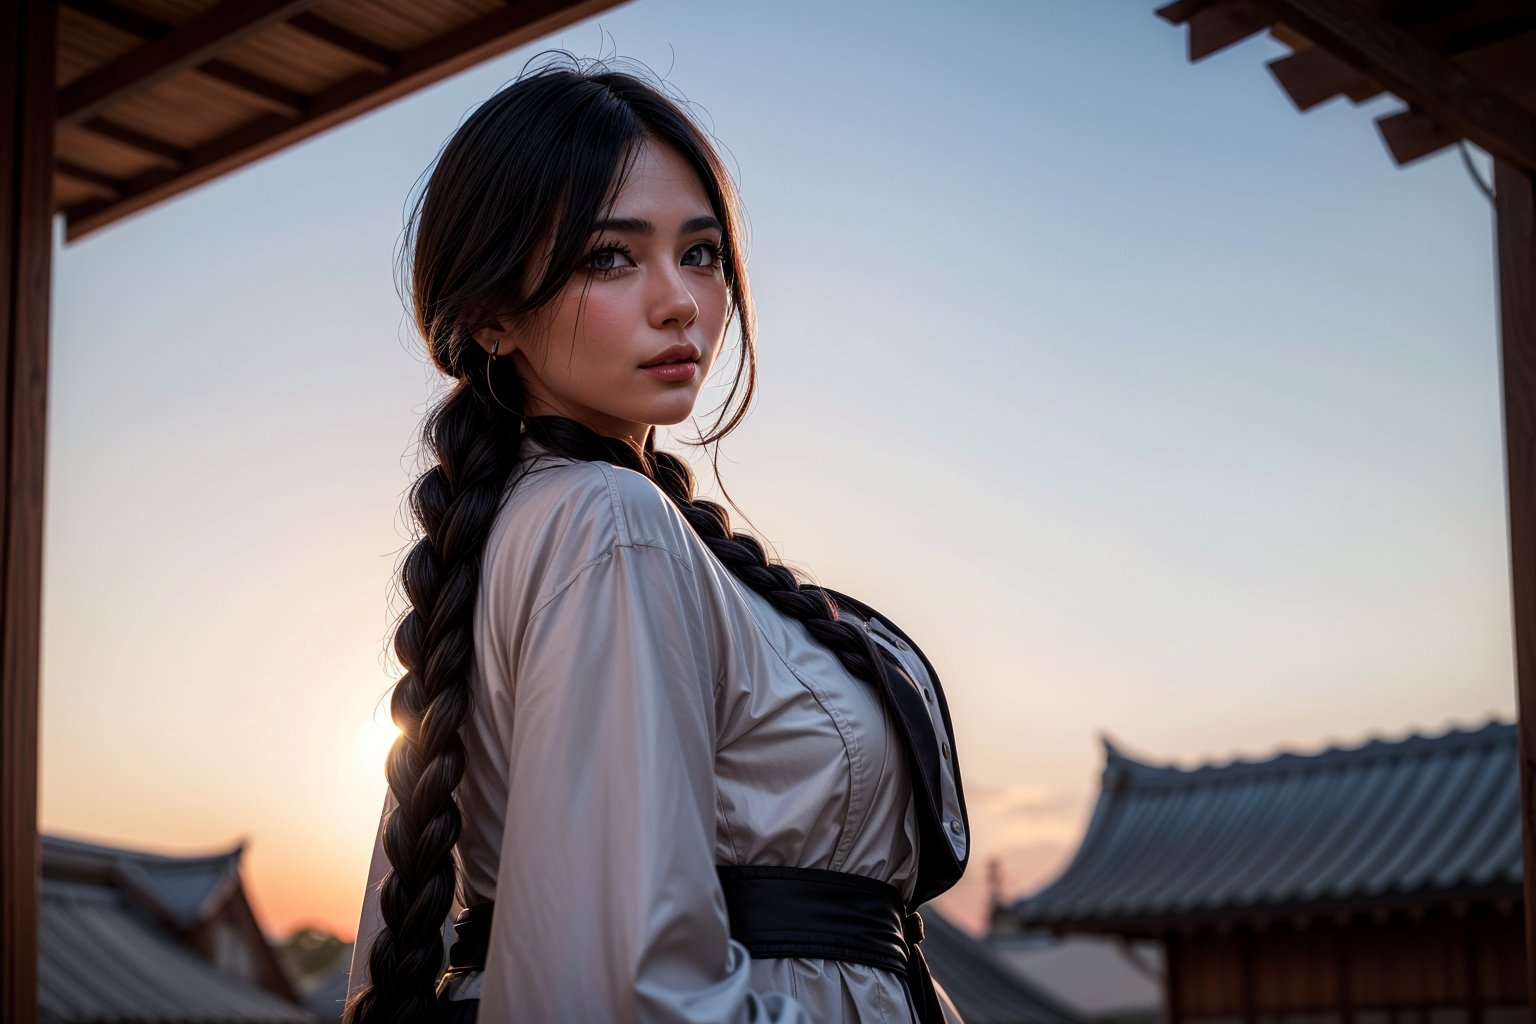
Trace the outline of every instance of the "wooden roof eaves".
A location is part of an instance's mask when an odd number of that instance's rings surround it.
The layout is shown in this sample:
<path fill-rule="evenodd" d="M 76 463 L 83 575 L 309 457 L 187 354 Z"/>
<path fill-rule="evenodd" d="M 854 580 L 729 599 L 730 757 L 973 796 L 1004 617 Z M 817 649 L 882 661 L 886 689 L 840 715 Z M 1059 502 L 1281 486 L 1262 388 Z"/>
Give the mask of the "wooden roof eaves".
<path fill-rule="evenodd" d="M 496 10 L 399 56 L 391 73 L 360 72 L 310 99 L 302 116 L 264 115 L 188 152 L 179 166 L 154 168 L 119 184 L 121 198 L 94 200 L 66 209 L 66 241 L 75 241 L 95 230 L 181 192 L 214 179 L 499 54 L 620 3 L 625 0 L 525 0 L 519 4 Z"/>
<path fill-rule="evenodd" d="M 188 152 L 182 148 L 104 118 L 93 118 L 81 123 L 77 127 L 134 149 L 152 158 L 163 167 L 175 169 L 182 167 L 189 158 Z"/>
<path fill-rule="evenodd" d="M 120 194 L 118 181 L 110 176 L 62 159 L 56 159 L 55 168 L 58 173 L 86 186 L 106 199 L 116 199 Z"/>
<path fill-rule="evenodd" d="M 289 21 L 288 25 L 338 49 L 368 65 L 368 70 L 385 75 L 395 67 L 398 59 L 394 52 L 323 18 L 307 12 L 296 16 Z"/>
<path fill-rule="evenodd" d="M 384 74 L 394 66 L 395 56 L 390 50 L 318 15 L 306 11 L 295 15 L 288 20 L 287 25 L 332 46 L 369 66 L 371 70 Z M 60 4 L 119 30 L 146 40 L 153 41 L 171 32 L 176 26 L 156 19 L 108 0 L 59 0 Z M 199 68 L 204 73 L 210 73 L 210 66 L 221 63 L 212 61 Z"/>
<path fill-rule="evenodd" d="M 61 89 L 58 98 L 58 122 L 61 127 L 73 125 L 103 111 L 108 106 L 177 74 L 212 64 L 211 73 L 281 112 L 298 116 L 303 113 L 304 98 L 245 70 L 216 60 L 215 54 L 300 13 L 316 0 L 226 0 L 181 24 L 168 29 L 157 24 L 154 39 Z"/>
<path fill-rule="evenodd" d="M 1435 120 L 1446 130 L 1472 141 L 1497 158 L 1536 174 L 1536 115 L 1506 95 L 1473 77 L 1445 56 L 1363 6 L 1358 0 L 1176 0 L 1155 12 L 1173 24 L 1189 24 L 1192 62 L 1269 27 L 1283 24 L 1399 96 L 1410 108 Z M 1390 147 L 1393 141 L 1390 126 L 1382 131 Z M 1286 78 L 1278 71 L 1275 77 L 1287 89 Z M 1316 97 L 1304 96 L 1310 106 Z"/>

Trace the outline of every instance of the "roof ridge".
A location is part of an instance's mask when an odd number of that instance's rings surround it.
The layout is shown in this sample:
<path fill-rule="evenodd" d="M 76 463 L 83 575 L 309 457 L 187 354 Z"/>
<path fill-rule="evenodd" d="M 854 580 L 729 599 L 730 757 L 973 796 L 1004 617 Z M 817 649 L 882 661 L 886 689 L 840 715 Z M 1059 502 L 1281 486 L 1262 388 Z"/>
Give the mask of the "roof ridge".
<path fill-rule="evenodd" d="M 1302 768 L 1307 769 L 1343 764 L 1354 764 L 1382 757 L 1425 755 L 1442 755 L 1470 747 L 1511 742 L 1515 736 L 1515 723 L 1494 717 L 1479 726 L 1452 726 L 1439 733 L 1425 734 L 1416 730 L 1393 740 L 1375 734 L 1354 745 L 1331 744 L 1308 754 L 1284 748 L 1266 757 L 1256 758 L 1235 757 L 1224 760 L 1211 760 L 1189 767 L 1166 763 L 1158 764 L 1132 757 L 1105 735 L 1101 736 L 1106 758 L 1104 780 L 1122 785 L 1129 781 L 1173 783 L 1218 778 L 1226 779 Z"/>
<path fill-rule="evenodd" d="M 188 854 L 171 854 L 132 848 L 69 837 L 53 833 L 41 833 L 39 838 L 43 847 L 57 852 L 99 856 L 105 859 L 128 859 L 142 863 L 162 865 L 188 865 L 200 862 L 216 862 L 233 858 L 242 859 L 247 842 L 243 837 L 230 847 L 208 853 Z"/>

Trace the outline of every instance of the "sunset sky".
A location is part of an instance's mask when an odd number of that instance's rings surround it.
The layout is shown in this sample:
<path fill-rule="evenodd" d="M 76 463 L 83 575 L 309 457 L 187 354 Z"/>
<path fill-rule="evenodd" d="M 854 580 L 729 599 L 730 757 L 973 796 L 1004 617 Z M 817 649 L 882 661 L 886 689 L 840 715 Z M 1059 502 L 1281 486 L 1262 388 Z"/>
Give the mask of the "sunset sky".
<path fill-rule="evenodd" d="M 1261 36 L 1190 66 L 1184 34 L 1152 15 L 1156 2 L 811 3 L 800 0 L 635 0 L 56 251 L 45 562 L 41 814 L 46 832 L 173 853 L 204 853 L 246 842 L 246 882 L 273 936 L 310 922 L 352 936 L 384 783 L 395 565 L 412 538 L 402 499 L 418 468 L 414 438 L 436 383 L 396 290 L 395 264 L 407 198 L 456 124 L 545 47 L 641 60 L 698 106 L 725 149 L 746 201 L 760 330 L 760 393 L 752 416 L 723 446 L 722 474 L 735 500 L 788 561 L 884 610 L 920 642 L 942 673 L 955 718 L 976 843 L 971 875 L 940 904 L 972 928 L 984 919 L 986 860 L 997 857 L 1012 896 L 1047 882 L 1071 855 L 1097 791 L 1104 733 L 1138 757 L 1187 765 L 1467 726 L 1514 715 L 1490 207 L 1454 149 L 1397 169 L 1371 121 L 1397 108 L 1390 99 L 1297 112 L 1263 66 L 1286 48 Z"/>

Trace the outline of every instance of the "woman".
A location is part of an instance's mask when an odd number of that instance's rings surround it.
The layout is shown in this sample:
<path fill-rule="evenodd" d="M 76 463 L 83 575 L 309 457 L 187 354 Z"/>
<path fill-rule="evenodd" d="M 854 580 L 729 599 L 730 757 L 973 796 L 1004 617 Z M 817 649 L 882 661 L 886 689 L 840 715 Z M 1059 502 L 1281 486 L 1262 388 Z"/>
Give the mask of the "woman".
<path fill-rule="evenodd" d="M 401 735 L 387 758 L 389 788 L 357 939 L 348 1021 L 602 1022 L 841 1022 L 958 1020 L 925 973 L 915 906 L 955 883 L 966 862 L 969 836 L 943 696 L 922 652 L 865 604 L 801 583 L 711 502 L 696 499 L 687 463 L 654 447 L 654 427 L 688 419 L 734 318 L 742 341 L 729 395 L 705 443 L 717 442 L 741 420 L 754 389 L 753 322 L 735 190 L 715 151 L 679 107 L 646 81 L 602 67 L 554 63 L 521 77 L 476 109 L 446 145 L 412 215 L 412 298 L 418 326 L 453 388 L 427 418 L 423 440 L 438 462 L 415 483 L 411 502 L 423 534 L 401 569 L 410 606 L 394 639 L 404 670 L 391 704 Z M 444 976 L 442 928 L 455 900 L 464 908 Z"/>

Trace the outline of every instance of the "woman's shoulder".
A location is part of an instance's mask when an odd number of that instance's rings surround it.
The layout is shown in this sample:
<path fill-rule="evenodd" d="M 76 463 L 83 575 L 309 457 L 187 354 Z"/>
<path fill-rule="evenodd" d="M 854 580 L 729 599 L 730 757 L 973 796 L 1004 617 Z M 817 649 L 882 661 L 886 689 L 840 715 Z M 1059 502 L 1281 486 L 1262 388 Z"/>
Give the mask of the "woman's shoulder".
<path fill-rule="evenodd" d="M 625 547 L 662 547 L 688 564 L 697 556 L 697 540 L 667 495 L 646 475 L 604 462 L 542 457 L 532 460 L 513 477 L 492 541 L 501 551 L 518 550 L 525 556 L 558 556 L 565 563 L 597 559 Z"/>

